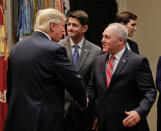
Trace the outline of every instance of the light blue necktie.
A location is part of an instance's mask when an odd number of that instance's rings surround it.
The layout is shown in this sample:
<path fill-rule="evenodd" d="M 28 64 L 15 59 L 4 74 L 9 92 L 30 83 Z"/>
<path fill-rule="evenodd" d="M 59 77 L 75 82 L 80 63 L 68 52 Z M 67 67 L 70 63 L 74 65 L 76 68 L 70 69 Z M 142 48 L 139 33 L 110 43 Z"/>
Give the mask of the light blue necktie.
<path fill-rule="evenodd" d="M 76 43 L 74 46 L 75 49 L 73 53 L 73 65 L 75 69 L 76 69 L 79 59 L 79 53 L 78 49 L 79 47 Z"/>

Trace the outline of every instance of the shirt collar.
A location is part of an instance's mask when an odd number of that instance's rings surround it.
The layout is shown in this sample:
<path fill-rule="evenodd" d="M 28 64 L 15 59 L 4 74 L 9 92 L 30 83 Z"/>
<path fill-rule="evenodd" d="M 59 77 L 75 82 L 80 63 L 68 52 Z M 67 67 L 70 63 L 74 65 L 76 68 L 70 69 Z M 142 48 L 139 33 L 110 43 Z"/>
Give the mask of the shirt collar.
<path fill-rule="evenodd" d="M 43 33 L 44 35 L 48 37 L 49 40 L 52 40 L 50 36 L 46 33 L 42 31 L 37 29 L 36 31 Z"/>
<path fill-rule="evenodd" d="M 131 51 L 128 41 L 127 43 L 126 41 L 126 45 L 127 49 Z"/>
<path fill-rule="evenodd" d="M 125 46 L 124 48 L 119 51 L 119 52 L 114 55 L 116 60 L 120 60 L 120 59 L 122 56 L 125 50 Z M 110 59 L 111 55 L 111 53 L 109 57 Z"/>
<path fill-rule="evenodd" d="M 82 48 L 84 40 L 84 36 L 83 39 L 76 45 L 79 45 L 79 48 Z M 75 44 L 71 38 L 70 37 L 70 41 L 72 48 Z"/>

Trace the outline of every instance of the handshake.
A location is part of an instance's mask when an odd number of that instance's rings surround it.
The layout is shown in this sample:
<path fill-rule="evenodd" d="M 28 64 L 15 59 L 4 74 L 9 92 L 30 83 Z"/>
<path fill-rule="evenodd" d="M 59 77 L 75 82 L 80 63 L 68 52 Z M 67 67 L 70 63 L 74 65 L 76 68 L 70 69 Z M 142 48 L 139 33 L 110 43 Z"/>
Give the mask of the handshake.
<path fill-rule="evenodd" d="M 80 110 L 86 110 L 88 108 L 89 100 L 87 96 L 86 101 L 86 106 L 84 107 L 82 107 L 78 104 L 79 103 L 75 101 L 75 102 Z"/>

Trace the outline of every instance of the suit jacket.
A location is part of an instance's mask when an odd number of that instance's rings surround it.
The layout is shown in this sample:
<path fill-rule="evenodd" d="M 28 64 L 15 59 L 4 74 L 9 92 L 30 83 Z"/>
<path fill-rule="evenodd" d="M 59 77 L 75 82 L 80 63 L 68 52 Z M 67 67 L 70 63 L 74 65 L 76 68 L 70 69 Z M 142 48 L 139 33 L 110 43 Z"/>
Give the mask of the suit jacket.
<path fill-rule="evenodd" d="M 160 55 L 157 66 L 156 79 L 156 86 L 159 92 L 159 94 L 157 106 L 161 108 L 161 57 Z M 161 112 L 161 111 L 160 110 L 160 112 Z"/>
<path fill-rule="evenodd" d="M 94 66 L 88 88 L 87 87 L 88 97 L 92 100 L 98 97 L 98 111 L 99 127 L 99 131 L 149 131 L 148 125 L 146 119 L 146 117 L 150 110 L 156 98 L 156 91 L 155 86 L 153 80 L 151 71 L 149 67 L 148 60 L 144 57 L 136 54 L 126 49 L 120 60 L 112 77 L 109 87 L 107 89 L 105 66 L 106 62 L 108 59 L 109 55 L 105 54 L 97 57 L 96 62 L 95 60 Z M 122 121 L 126 116 L 124 111 L 130 111 L 133 110 L 137 111 L 141 117 L 141 121 L 133 127 L 130 128 L 124 127 Z"/>
<path fill-rule="evenodd" d="M 68 100 L 65 104 L 67 114 L 65 118 L 65 126 L 66 124 L 65 130 L 68 131 L 87 131 L 91 129 L 93 124 L 93 121 L 95 117 L 95 108 L 93 102 L 86 111 L 80 111 L 73 101 L 71 103 L 70 96 L 68 95 L 66 95 L 66 100 Z M 90 75 L 92 68 L 94 59 L 100 54 L 102 54 L 101 48 L 92 43 L 85 39 L 82 47 L 81 54 L 79 58 L 79 60 L 77 68 L 76 67 L 77 72 L 79 72 L 82 77 L 83 75 L 83 79 L 86 85 L 87 85 L 89 81 Z M 72 49 L 69 37 L 67 37 L 61 41 L 60 44 L 64 45 L 65 49 L 66 48 L 68 56 L 71 62 L 72 62 Z M 68 106 L 70 107 L 67 107 Z"/>
<path fill-rule="evenodd" d="M 70 93 L 75 100 L 84 108 L 86 104 L 86 97 L 84 89 L 84 85 L 80 75 L 75 71 L 67 56 L 65 48 L 62 46 L 49 40 L 44 34 L 39 32 L 35 32 L 32 36 L 28 38 L 17 43 L 11 50 L 9 58 L 7 80 L 7 95 L 8 111 L 6 123 L 5 127 L 5 131 L 63 131 L 64 107 L 64 89 L 66 88 Z"/>
<path fill-rule="evenodd" d="M 139 51 L 137 43 L 129 39 L 127 39 L 127 41 L 130 47 L 131 51 L 137 54 L 139 54 Z"/>

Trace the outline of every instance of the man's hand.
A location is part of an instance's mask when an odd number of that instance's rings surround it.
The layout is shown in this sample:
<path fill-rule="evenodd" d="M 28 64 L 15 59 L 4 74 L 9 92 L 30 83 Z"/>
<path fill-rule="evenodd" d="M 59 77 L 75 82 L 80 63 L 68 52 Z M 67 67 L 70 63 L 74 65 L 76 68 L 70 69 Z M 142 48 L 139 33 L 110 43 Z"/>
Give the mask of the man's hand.
<path fill-rule="evenodd" d="M 75 102 L 80 110 L 86 110 L 88 107 L 89 99 L 87 97 L 86 101 L 87 99 L 87 104 L 85 108 L 83 108 L 76 102 Z"/>
<path fill-rule="evenodd" d="M 98 131 L 98 118 L 97 119 L 96 117 L 93 125 L 92 130 L 97 131 Z"/>
<path fill-rule="evenodd" d="M 136 125 L 141 119 L 140 115 L 135 111 L 128 111 L 130 112 L 125 111 L 125 113 L 127 116 L 123 121 L 123 125 L 126 127 L 132 127 Z"/>

